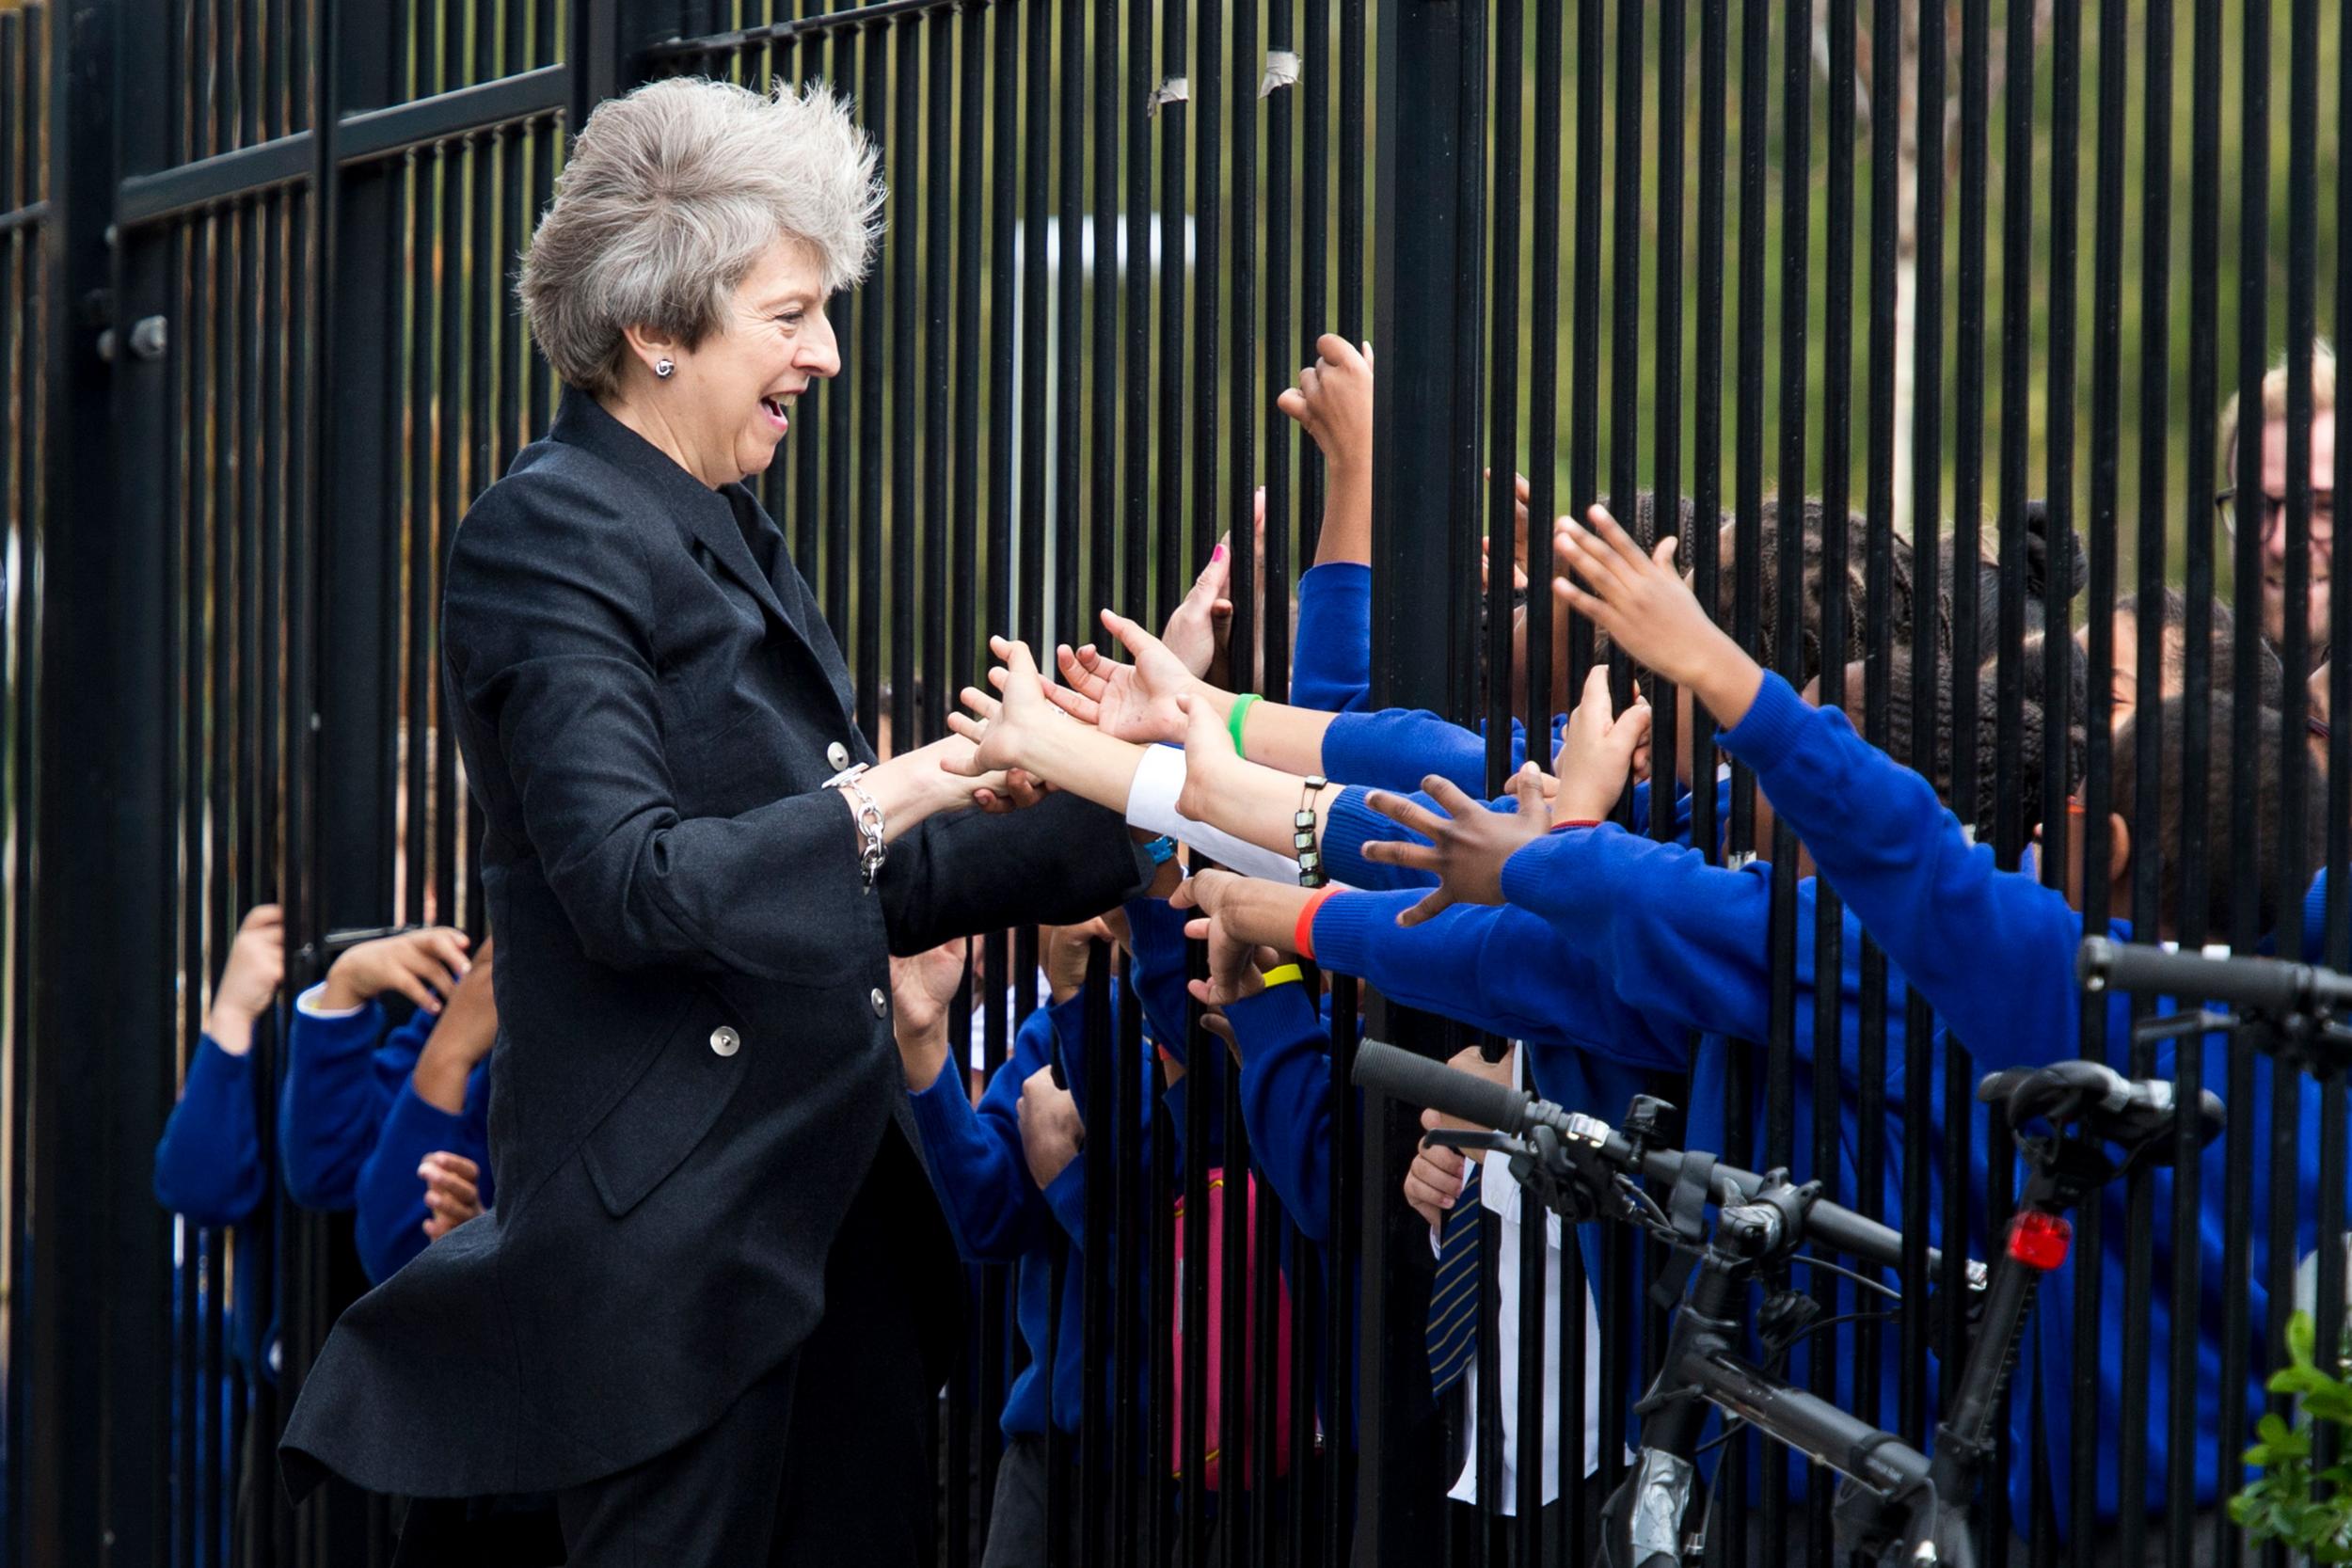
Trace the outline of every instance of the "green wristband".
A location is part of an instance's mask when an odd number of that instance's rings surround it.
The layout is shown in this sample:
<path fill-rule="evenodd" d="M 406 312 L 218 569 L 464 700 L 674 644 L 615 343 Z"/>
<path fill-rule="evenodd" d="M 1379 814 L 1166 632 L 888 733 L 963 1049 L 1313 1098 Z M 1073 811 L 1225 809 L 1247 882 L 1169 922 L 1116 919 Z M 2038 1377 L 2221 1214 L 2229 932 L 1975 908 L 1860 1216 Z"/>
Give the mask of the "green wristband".
<path fill-rule="evenodd" d="M 1246 756 L 1243 736 L 1245 717 L 1250 707 L 1261 700 L 1259 694 L 1246 693 L 1236 697 L 1230 710 L 1228 722 L 1229 730 L 1236 753 Z"/>

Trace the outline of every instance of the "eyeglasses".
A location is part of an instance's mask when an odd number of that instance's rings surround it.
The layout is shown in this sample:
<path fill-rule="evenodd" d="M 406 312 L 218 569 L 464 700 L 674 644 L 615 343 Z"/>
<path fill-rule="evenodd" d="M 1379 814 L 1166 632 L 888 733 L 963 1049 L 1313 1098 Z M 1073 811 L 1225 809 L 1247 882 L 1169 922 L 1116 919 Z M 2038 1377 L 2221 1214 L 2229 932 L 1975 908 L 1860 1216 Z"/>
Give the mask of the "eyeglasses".
<path fill-rule="evenodd" d="M 2331 545 L 2333 530 L 2333 493 L 2331 488 L 2312 491 L 2309 538 L 2313 545 Z M 2265 494 L 2262 498 L 2264 523 L 2261 538 L 2266 545 L 2283 527 L 2287 505 L 2286 497 Z M 2236 488 L 2224 488 L 2214 497 L 2214 503 L 2225 525 L 2234 531 L 2236 518 L 2235 503 Z"/>

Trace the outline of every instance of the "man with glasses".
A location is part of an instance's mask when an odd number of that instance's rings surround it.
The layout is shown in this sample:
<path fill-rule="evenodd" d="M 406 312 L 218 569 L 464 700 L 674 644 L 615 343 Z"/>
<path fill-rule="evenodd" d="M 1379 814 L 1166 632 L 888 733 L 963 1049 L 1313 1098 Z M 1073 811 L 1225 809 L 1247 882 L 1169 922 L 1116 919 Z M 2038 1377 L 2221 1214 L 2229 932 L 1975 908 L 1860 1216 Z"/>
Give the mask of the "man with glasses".
<path fill-rule="evenodd" d="M 2310 458 L 2312 495 L 2309 537 L 2308 661 L 2313 669 L 2326 661 L 2330 644 L 2329 589 L 2332 558 L 2336 360 L 2330 347 L 2315 342 L 2312 358 L 2312 420 Z M 2283 652 L 2286 619 L 2286 515 L 2288 485 L 2287 368 L 2283 360 L 2266 374 L 2262 388 L 2260 515 L 2262 519 L 2263 631 Z M 2233 481 L 2237 471 L 2240 421 L 2237 399 L 2233 398 L 2219 420 L 2220 473 Z M 2241 513 L 2234 488 L 2224 490 L 2215 499 L 2224 530 L 2233 535 Z"/>

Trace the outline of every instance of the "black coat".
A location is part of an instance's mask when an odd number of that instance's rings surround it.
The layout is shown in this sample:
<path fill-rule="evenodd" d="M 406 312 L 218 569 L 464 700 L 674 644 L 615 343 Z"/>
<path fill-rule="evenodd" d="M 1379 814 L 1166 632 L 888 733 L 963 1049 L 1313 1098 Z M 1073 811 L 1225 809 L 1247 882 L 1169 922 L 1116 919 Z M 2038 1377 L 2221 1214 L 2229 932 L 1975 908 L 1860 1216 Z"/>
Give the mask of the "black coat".
<path fill-rule="evenodd" d="M 1151 869 L 1117 816 L 1062 796 L 1011 816 L 937 816 L 894 843 L 877 891 L 863 891 L 851 813 L 825 782 L 847 757 L 868 762 L 840 652 L 773 526 L 744 488 L 705 486 L 582 394 L 573 392 L 551 431 L 474 504 L 456 534 L 448 569 L 444 626 L 448 708 L 485 820 L 484 879 L 498 942 L 490 1133 L 499 1203 L 423 1253 L 346 1312 L 304 1384 L 282 1443 L 289 1482 L 302 1493 L 327 1468 L 371 1489 L 429 1497 L 557 1490 L 649 1460 L 707 1427 L 738 1393 L 792 1354 L 820 1317 L 825 1254 L 894 1114 L 913 1129 L 888 1015 L 887 957 L 1015 923 L 1090 917 L 1139 889 Z M 752 540 L 771 550 L 772 578 L 756 567 Z"/>

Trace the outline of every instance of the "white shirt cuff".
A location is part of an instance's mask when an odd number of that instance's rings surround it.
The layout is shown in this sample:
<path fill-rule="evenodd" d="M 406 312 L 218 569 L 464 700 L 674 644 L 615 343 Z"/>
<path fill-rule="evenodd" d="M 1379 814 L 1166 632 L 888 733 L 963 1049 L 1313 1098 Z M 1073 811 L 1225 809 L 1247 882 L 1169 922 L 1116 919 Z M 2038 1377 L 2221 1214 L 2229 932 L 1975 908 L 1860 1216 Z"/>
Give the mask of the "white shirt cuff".
<path fill-rule="evenodd" d="M 1210 825 L 1184 816 L 1175 807 L 1186 776 L 1183 750 L 1161 743 L 1148 746 L 1133 778 L 1125 816 L 1131 827 L 1177 839 L 1227 868 L 1248 876 L 1296 885 L 1300 873 L 1294 858 L 1248 843 Z"/>
<path fill-rule="evenodd" d="M 366 1003 L 348 1008 L 328 1008 L 319 1005 L 318 999 L 326 988 L 326 982 L 320 981 L 301 993 L 296 1000 L 296 1009 L 305 1016 L 324 1021 L 346 1020 L 357 1016 L 365 1009 Z"/>

